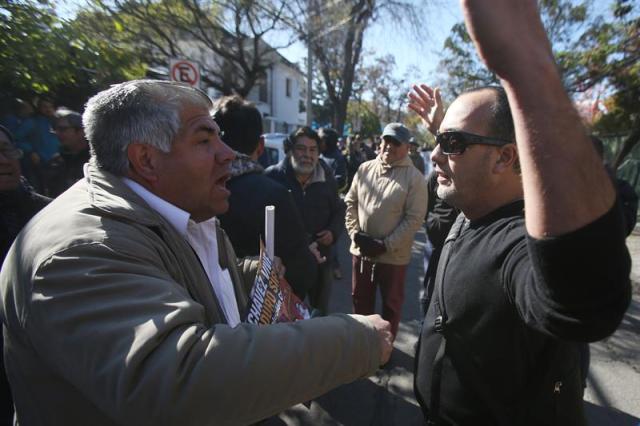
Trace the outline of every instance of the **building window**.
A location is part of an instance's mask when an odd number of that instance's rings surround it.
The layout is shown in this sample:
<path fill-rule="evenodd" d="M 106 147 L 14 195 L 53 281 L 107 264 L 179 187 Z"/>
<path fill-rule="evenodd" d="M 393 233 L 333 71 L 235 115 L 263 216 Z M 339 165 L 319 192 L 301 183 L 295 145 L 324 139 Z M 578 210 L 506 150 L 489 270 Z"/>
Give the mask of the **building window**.
<path fill-rule="evenodd" d="M 292 82 L 290 78 L 286 78 L 285 85 L 286 93 L 286 97 L 291 97 L 291 84 Z"/>
<path fill-rule="evenodd" d="M 268 101 L 268 88 L 267 79 L 265 78 L 264 80 L 259 83 L 259 101 L 262 102 L 267 103 Z"/>

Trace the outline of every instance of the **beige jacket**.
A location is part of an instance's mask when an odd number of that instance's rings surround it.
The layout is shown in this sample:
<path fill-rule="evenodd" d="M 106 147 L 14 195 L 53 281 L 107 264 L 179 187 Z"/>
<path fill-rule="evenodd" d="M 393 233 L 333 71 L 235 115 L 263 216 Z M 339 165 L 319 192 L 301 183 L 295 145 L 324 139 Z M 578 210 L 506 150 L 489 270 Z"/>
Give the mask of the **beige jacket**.
<path fill-rule="evenodd" d="M 5 361 L 21 425 L 245 425 L 269 416 L 299 402 L 308 401 L 337 386 L 373 373 L 380 363 L 377 333 L 358 316 L 342 315 L 272 326 L 240 325 L 232 329 L 226 322 L 205 273 L 192 249 L 176 231 L 118 178 L 91 167 L 89 179 L 80 181 L 36 216 L 19 236 L 8 254 L 0 275 L 5 342 Z M 230 269 L 241 313 L 246 309 L 247 293 L 241 282 L 252 277 L 245 267 L 244 279 L 234 265 L 239 264 L 223 232 L 220 261 Z"/>
<path fill-rule="evenodd" d="M 347 231 L 352 240 L 350 251 L 353 255 L 360 256 L 359 248 L 353 243 L 353 237 L 356 232 L 363 231 L 376 238 L 383 239 L 387 252 L 371 260 L 375 262 L 397 265 L 405 265 L 409 263 L 415 233 L 423 223 L 427 207 L 427 186 L 424 177 L 415 167 L 408 156 L 389 165 L 384 164 L 379 158 L 361 164 L 354 178 L 345 200 L 347 206 L 345 219 Z"/>

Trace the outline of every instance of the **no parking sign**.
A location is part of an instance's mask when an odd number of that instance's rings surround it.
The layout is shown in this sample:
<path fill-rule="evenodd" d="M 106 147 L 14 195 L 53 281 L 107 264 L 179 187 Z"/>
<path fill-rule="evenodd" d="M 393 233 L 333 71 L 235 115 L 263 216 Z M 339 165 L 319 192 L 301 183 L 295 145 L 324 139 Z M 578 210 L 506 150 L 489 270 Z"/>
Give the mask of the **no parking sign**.
<path fill-rule="evenodd" d="M 197 63 L 185 60 L 170 60 L 170 80 L 188 84 L 193 87 L 199 87 L 200 79 L 200 75 L 199 68 Z"/>

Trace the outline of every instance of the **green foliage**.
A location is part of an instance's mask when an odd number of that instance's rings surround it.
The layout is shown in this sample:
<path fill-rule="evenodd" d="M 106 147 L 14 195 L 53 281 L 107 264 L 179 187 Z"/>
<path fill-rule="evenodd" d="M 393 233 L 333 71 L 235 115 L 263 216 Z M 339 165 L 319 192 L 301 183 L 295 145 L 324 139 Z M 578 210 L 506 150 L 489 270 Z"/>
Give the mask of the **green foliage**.
<path fill-rule="evenodd" d="M 133 52 L 118 48 L 105 41 L 88 36 L 83 27 L 76 21 L 68 22 L 58 18 L 52 8 L 52 4 L 45 1 L 35 2 L 29 0 L 20 2 L 4 1 L 0 3 L 0 85 L 3 97 L 21 97 L 30 98 L 34 95 L 46 95 L 53 96 L 61 103 L 78 109 L 90 95 L 112 83 L 144 75 L 145 67 Z"/>
<path fill-rule="evenodd" d="M 443 93 L 449 98 L 455 98 L 461 93 L 472 88 L 487 85 L 499 84 L 496 76 L 486 68 L 477 55 L 471 39 L 466 30 L 464 23 L 460 22 L 453 26 L 449 36 L 445 41 L 443 54 L 439 65 L 440 71 L 445 75 L 439 85 L 443 88 Z M 578 3 L 568 0 L 541 0 L 539 5 L 543 22 L 552 44 L 561 69 L 566 70 L 571 67 L 571 61 L 566 53 L 574 51 L 580 40 L 575 35 L 581 33 L 588 20 L 588 7 L 591 2 L 589 0 Z"/>
<path fill-rule="evenodd" d="M 347 121 L 352 124 L 353 133 L 359 133 L 367 136 L 380 134 L 381 130 L 381 123 L 379 117 L 373 110 L 372 105 L 368 102 L 362 102 L 350 101 L 347 110 Z"/>
<path fill-rule="evenodd" d="M 204 0 L 200 1 L 184 0 L 92 0 L 93 30 L 97 35 L 135 48 L 139 55 L 152 65 L 160 69 L 167 68 L 171 59 L 176 58 L 191 60 L 199 64 L 202 82 L 226 95 L 236 93 L 242 96 L 247 96 L 256 83 L 264 79 L 270 64 L 276 62 L 275 48 L 282 46 L 270 46 L 263 41 L 265 35 L 281 26 L 280 17 L 272 13 L 272 8 L 278 9 L 279 0 Z"/>

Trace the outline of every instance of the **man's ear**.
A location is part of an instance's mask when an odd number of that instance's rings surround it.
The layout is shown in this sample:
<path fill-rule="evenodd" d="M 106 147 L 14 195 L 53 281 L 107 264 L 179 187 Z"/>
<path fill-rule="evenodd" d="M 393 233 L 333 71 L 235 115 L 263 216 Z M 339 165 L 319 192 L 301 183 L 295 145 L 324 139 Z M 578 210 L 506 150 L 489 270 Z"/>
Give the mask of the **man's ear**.
<path fill-rule="evenodd" d="M 259 158 L 262 154 L 264 152 L 265 146 L 265 141 L 263 136 L 260 136 L 258 143 L 258 145 L 255 152 L 256 152 L 257 158 Z"/>
<path fill-rule="evenodd" d="M 515 143 L 510 143 L 499 148 L 499 155 L 496 162 L 494 166 L 494 172 L 499 173 L 503 173 L 506 171 L 514 169 L 514 165 L 518 162 L 518 154 L 517 147 Z"/>
<path fill-rule="evenodd" d="M 159 153 L 157 149 L 148 144 L 136 143 L 130 143 L 127 148 L 127 154 L 130 166 L 130 171 L 132 175 L 149 183 L 156 182 L 158 179 L 159 170 L 158 169 L 158 157 Z"/>

